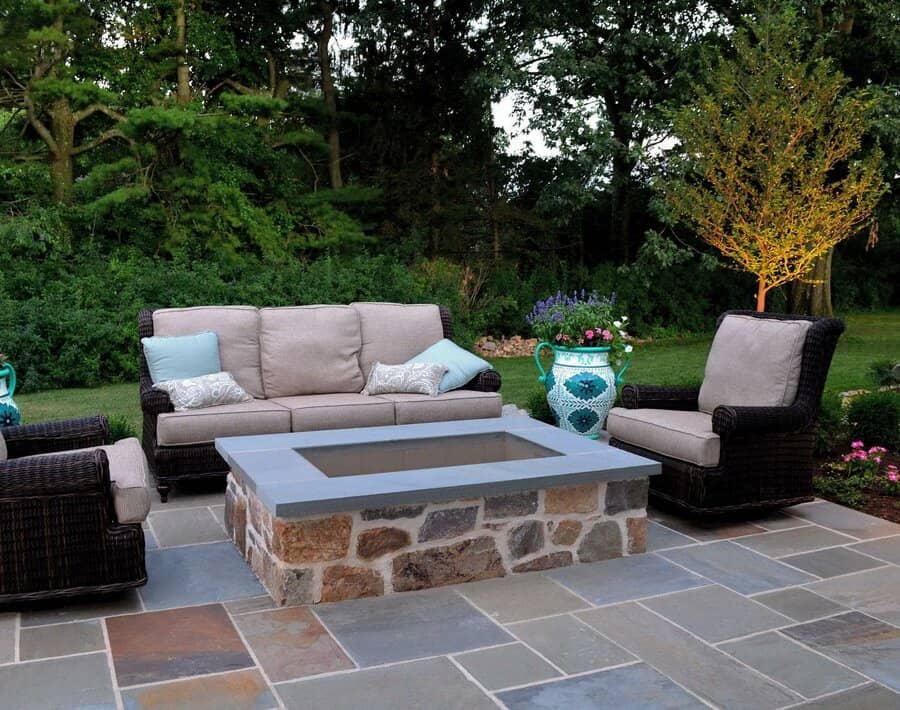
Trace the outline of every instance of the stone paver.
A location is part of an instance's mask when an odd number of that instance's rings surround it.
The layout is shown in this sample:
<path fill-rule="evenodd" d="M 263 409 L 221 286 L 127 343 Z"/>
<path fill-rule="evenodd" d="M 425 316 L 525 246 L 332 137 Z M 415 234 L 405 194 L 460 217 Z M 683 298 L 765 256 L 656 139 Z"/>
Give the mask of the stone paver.
<path fill-rule="evenodd" d="M 673 530 L 672 529 L 654 521 L 648 519 L 647 528 L 647 551 L 650 552 L 663 549 L 688 545 L 696 543 L 697 541 Z"/>
<path fill-rule="evenodd" d="M 644 605 L 691 632 L 712 643 L 788 625 L 791 620 L 741 595 L 719 586 L 710 586 L 662 596 L 643 601 Z"/>
<path fill-rule="evenodd" d="M 633 602 L 579 613 L 580 618 L 684 687 L 712 703 L 727 708 L 776 708 L 802 699 L 773 682 L 752 672 L 729 656 L 707 645 Z"/>
<path fill-rule="evenodd" d="M 809 585 L 809 589 L 835 602 L 869 614 L 887 622 L 896 624 L 900 623 L 900 603 L 897 598 L 900 593 L 900 568 L 891 566 L 827 580 Z"/>
<path fill-rule="evenodd" d="M 825 578 L 843 575 L 883 566 L 883 562 L 859 553 L 847 548 L 834 548 L 780 558 L 780 561 L 820 577 Z"/>
<path fill-rule="evenodd" d="M 618 665 L 638 660 L 633 656 L 591 628 L 572 617 L 567 615 L 519 623 L 509 627 L 510 631 L 536 651 L 567 673 L 576 673 Z"/>
<path fill-rule="evenodd" d="M 218 521 L 210 508 L 161 510 L 152 512 L 149 517 L 149 522 L 158 543 L 160 547 L 168 547 L 226 540 L 227 536 L 223 525 Z"/>
<path fill-rule="evenodd" d="M 728 541 L 700 546 L 664 551 L 658 554 L 716 582 L 743 594 L 765 591 L 815 581 L 815 577 L 786 566 L 764 556 L 741 547 Z"/>
<path fill-rule="evenodd" d="M 785 530 L 741 538 L 738 544 L 770 557 L 781 557 L 854 542 L 854 538 L 815 526 L 810 526 L 789 530 Z"/>
<path fill-rule="evenodd" d="M 543 576 L 530 574 L 496 580 L 489 580 L 460 586 L 457 590 L 483 611 L 501 623 L 506 623 L 552 615 L 585 608 L 589 605 L 554 581 Z"/>
<path fill-rule="evenodd" d="M 859 687 L 829 696 L 825 698 L 804 703 L 797 707 L 823 710 L 900 710 L 900 694 L 895 693 L 882 686 L 871 683 Z"/>
<path fill-rule="evenodd" d="M 36 710 L 40 709 L 69 710 L 88 708 L 92 710 L 115 710 L 116 702 L 106 653 L 90 654 L 4 666 L 0 666 L 0 704 L 6 710 Z"/>
<path fill-rule="evenodd" d="M 434 590 L 428 592 L 410 593 L 321 605 L 316 610 L 317 615 L 358 665 L 365 667 L 434 655 L 458 652 L 513 641 L 512 637 L 453 591 L 445 590 Z"/>
<path fill-rule="evenodd" d="M 15 661 L 16 651 L 16 633 L 17 619 L 15 614 L 0 614 L 0 664 L 9 663 Z"/>
<path fill-rule="evenodd" d="M 775 511 L 763 517 L 753 518 L 753 524 L 771 531 L 793 528 L 809 525 L 809 522 L 795 517 L 780 511 Z"/>
<path fill-rule="evenodd" d="M 852 546 L 853 549 L 863 553 L 891 563 L 900 565 L 900 536 L 896 536 L 860 543 Z"/>
<path fill-rule="evenodd" d="M 254 669 L 144 686 L 122 691 L 124 705 L 127 710 L 153 710 L 190 708 L 190 710 L 259 710 L 277 707 L 277 701 L 262 675 Z"/>
<path fill-rule="evenodd" d="M 753 599 L 796 621 L 807 621 L 847 611 L 845 607 L 803 588 L 791 588 L 754 595 Z"/>
<path fill-rule="evenodd" d="M 143 608 L 137 590 L 131 590 L 122 593 L 77 599 L 69 599 L 58 602 L 45 604 L 40 608 L 33 609 L 27 608 L 21 614 L 20 623 L 23 628 L 31 626 L 100 618 L 142 611 Z"/>
<path fill-rule="evenodd" d="M 277 691 L 288 710 L 309 710 L 313 708 L 332 710 L 411 710 L 417 708 L 432 708 L 444 710 L 497 710 L 497 706 L 447 658 L 434 658 L 380 668 L 364 670 L 347 675 L 332 676 L 276 685 Z"/>
<path fill-rule="evenodd" d="M 852 687 L 865 682 L 864 677 L 790 640 L 776 631 L 722 644 L 718 647 L 766 675 L 778 681 L 807 698 L 811 698 Z"/>
<path fill-rule="evenodd" d="M 664 525 L 682 534 L 703 542 L 715 541 L 752 535 L 764 532 L 764 528 L 749 522 L 733 522 L 725 520 L 705 520 L 684 518 L 670 512 L 649 508 L 648 513 L 648 518 Z"/>
<path fill-rule="evenodd" d="M 594 565 L 581 565 L 548 572 L 548 576 L 595 604 L 608 604 L 646 596 L 656 595 L 706 585 L 710 581 L 652 554 L 647 554 L 607 561 Z"/>
<path fill-rule="evenodd" d="M 455 659 L 480 683 L 489 690 L 495 690 L 532 683 L 560 676 L 558 671 L 532 651 L 521 644 L 513 644 L 474 651 L 457 655 Z"/>
<path fill-rule="evenodd" d="M 354 664 L 347 657 L 310 610 L 303 606 L 242 615 L 235 618 L 235 623 L 254 653 L 259 663 L 272 682 L 277 682 L 334 671 L 353 668 Z"/>
<path fill-rule="evenodd" d="M 682 710 L 707 707 L 695 697 L 686 692 L 673 682 L 645 664 L 633 665 L 500 693 L 499 697 L 509 710 L 529 710 L 541 708 L 659 708 L 669 710 Z"/>
<path fill-rule="evenodd" d="M 101 621 L 77 622 L 48 626 L 22 629 L 20 641 L 20 657 L 23 661 L 104 650 L 106 648 Z"/>
<path fill-rule="evenodd" d="M 788 509 L 791 514 L 835 531 L 843 533 L 861 539 L 868 539 L 900 534 L 900 525 L 895 524 L 830 502 L 820 501 L 798 506 Z"/>

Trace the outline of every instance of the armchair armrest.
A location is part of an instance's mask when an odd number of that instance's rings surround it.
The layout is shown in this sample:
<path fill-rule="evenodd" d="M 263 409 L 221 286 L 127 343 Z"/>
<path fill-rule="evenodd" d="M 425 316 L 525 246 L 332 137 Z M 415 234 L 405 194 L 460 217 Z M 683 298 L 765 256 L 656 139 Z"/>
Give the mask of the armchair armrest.
<path fill-rule="evenodd" d="M 500 390 L 501 384 L 501 375 L 496 371 L 491 369 L 483 371 L 460 389 L 465 389 L 486 392 L 496 392 Z"/>
<path fill-rule="evenodd" d="M 811 423 L 812 414 L 804 407 L 795 404 L 790 406 L 730 406 L 722 405 L 715 408 L 713 415 L 713 431 L 723 438 L 739 434 L 790 433 L 802 430 Z"/>
<path fill-rule="evenodd" d="M 140 386 L 140 398 L 142 411 L 146 414 L 153 415 L 175 411 L 167 392 L 153 389 L 152 384 L 149 379 L 142 378 Z"/>
<path fill-rule="evenodd" d="M 100 446 L 109 443 L 109 426 L 106 417 L 102 415 L 95 416 L 51 421 L 3 428 L 2 434 L 7 446 L 9 458 L 14 459 L 19 457 Z"/>
<path fill-rule="evenodd" d="M 626 384 L 622 390 L 621 396 L 623 406 L 628 409 L 634 409 L 645 408 L 696 411 L 698 407 L 699 386 L 690 387 Z"/>
<path fill-rule="evenodd" d="M 110 481 L 108 460 L 105 451 L 94 450 L 8 460 L 0 463 L 0 498 L 52 496 L 82 493 L 93 493 L 102 492 L 110 495 Z"/>

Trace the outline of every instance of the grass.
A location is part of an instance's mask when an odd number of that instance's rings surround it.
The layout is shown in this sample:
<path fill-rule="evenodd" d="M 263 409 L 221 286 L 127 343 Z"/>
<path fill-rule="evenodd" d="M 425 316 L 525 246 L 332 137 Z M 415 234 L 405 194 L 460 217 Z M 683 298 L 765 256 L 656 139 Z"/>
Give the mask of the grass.
<path fill-rule="evenodd" d="M 900 310 L 887 312 L 861 314 L 846 316 L 847 328 L 839 343 L 831 368 L 826 386 L 828 391 L 842 391 L 872 386 L 868 376 L 869 366 L 876 361 L 900 357 Z M 135 435 L 140 431 L 141 417 L 137 384 L 115 384 L 96 388 L 47 391 L 16 396 L 26 423 L 100 413 L 131 426 Z M 701 380 L 711 339 L 711 335 L 659 340 L 636 348 L 626 381 L 659 384 L 698 384 Z M 531 392 L 540 389 L 535 365 L 532 358 L 492 359 L 493 365 L 503 376 L 502 393 L 505 401 L 524 407 Z"/>

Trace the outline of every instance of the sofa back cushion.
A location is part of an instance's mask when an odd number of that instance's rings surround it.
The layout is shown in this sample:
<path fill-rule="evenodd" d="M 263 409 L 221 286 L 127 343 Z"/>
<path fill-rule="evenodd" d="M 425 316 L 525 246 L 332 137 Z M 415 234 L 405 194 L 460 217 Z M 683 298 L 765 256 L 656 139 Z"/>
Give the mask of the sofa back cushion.
<path fill-rule="evenodd" d="M 154 336 L 169 336 L 184 335 L 211 330 L 215 332 L 218 338 L 221 369 L 230 373 L 241 387 L 253 397 L 264 397 L 260 365 L 259 326 L 259 312 L 254 306 L 207 306 L 203 307 L 162 309 L 153 312 Z"/>
<path fill-rule="evenodd" d="M 404 363 L 444 338 L 439 306 L 431 304 L 353 303 L 353 307 L 359 315 L 362 338 L 362 347 L 359 359 L 364 378 L 368 378 L 370 370 L 375 362 L 392 365 Z"/>
<path fill-rule="evenodd" d="M 349 306 L 318 305 L 280 308 L 265 308 L 260 310 L 260 341 L 262 376 L 266 398 L 300 395 L 360 392 L 365 382 L 359 363 L 361 340 L 359 317 L 356 311 Z"/>
<path fill-rule="evenodd" d="M 748 406 L 788 406 L 794 402 L 798 388 L 804 345 L 811 321 L 803 320 L 779 320 L 740 315 L 728 315 L 722 321 L 716 333 L 706 365 L 704 380 L 699 393 L 699 410 L 711 414 L 718 405 Z"/>

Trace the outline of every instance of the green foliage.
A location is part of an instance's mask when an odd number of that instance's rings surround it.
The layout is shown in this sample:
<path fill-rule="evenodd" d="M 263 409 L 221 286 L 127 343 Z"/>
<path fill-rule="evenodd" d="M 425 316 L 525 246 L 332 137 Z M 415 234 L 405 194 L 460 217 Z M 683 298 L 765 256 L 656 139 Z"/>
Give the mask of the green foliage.
<path fill-rule="evenodd" d="M 900 444 L 900 392 L 884 391 L 859 395 L 852 400 L 848 408 L 847 415 L 852 438 L 863 441 L 868 445 L 879 445 L 895 450 Z"/>
<path fill-rule="evenodd" d="M 542 388 L 530 392 L 527 398 L 524 408 L 529 412 L 531 417 L 540 421 L 550 424 L 556 424 L 555 418 L 546 397 L 546 391 Z"/>
<path fill-rule="evenodd" d="M 894 386 L 900 384 L 900 361 L 893 359 L 887 359 L 874 362 L 870 365 L 868 370 L 870 378 L 875 386 L 880 387 Z"/>
<path fill-rule="evenodd" d="M 835 454 L 838 450 L 845 447 L 849 441 L 849 433 L 841 397 L 837 392 L 826 392 L 821 399 L 815 445 L 815 455 L 824 457 Z"/>
<path fill-rule="evenodd" d="M 110 439 L 113 443 L 126 438 L 139 437 L 135 427 L 128 418 L 122 415 L 113 415 L 108 418 L 109 423 Z"/>

